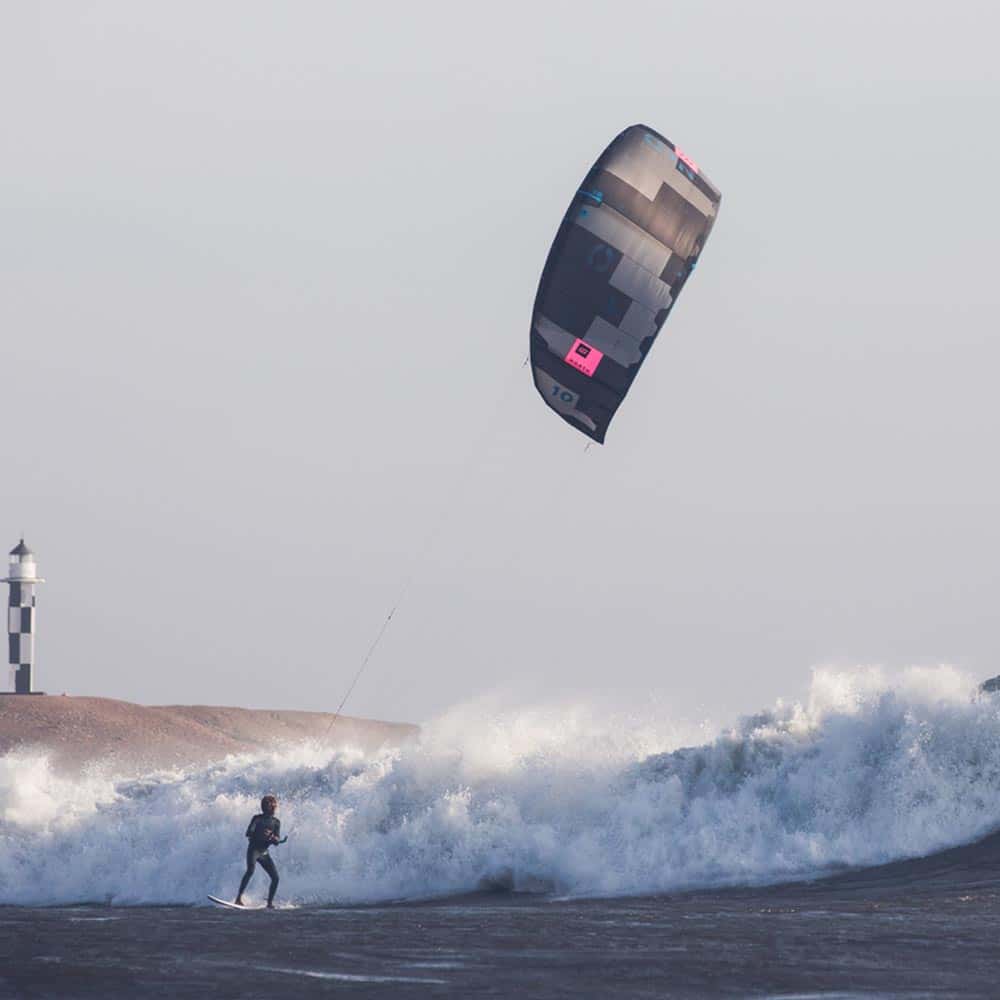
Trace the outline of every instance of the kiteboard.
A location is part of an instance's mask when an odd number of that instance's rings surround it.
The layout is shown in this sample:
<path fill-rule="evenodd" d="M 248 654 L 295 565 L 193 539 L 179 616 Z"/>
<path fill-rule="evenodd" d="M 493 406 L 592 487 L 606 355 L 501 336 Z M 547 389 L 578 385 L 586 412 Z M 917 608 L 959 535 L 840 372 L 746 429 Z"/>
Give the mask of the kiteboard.
<path fill-rule="evenodd" d="M 214 903 L 228 909 L 240 911 L 264 909 L 266 907 L 259 905 L 238 905 L 230 901 L 224 900 L 209 894 L 207 898 Z"/>

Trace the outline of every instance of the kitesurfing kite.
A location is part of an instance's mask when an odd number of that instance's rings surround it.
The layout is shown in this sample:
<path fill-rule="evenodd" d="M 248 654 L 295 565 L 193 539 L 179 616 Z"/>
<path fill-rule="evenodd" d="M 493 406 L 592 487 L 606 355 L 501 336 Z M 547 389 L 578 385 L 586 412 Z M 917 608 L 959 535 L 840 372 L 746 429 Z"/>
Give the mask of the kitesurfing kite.
<path fill-rule="evenodd" d="M 594 164 L 569 207 L 548 255 L 535 300 L 530 339 L 530 356 L 534 383 L 545 402 L 569 424 L 602 444 L 612 417 L 623 400 L 700 255 L 716 218 L 722 196 L 689 155 L 647 126 L 634 125 L 617 136 Z"/>

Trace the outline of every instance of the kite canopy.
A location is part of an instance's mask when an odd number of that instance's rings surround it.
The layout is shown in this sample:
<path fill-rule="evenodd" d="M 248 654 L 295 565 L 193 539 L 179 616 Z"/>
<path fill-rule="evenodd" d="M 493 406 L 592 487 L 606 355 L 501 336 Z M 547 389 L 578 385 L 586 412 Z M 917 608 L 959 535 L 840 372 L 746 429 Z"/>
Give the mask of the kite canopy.
<path fill-rule="evenodd" d="M 602 444 L 611 420 L 628 391 L 701 252 L 717 215 L 722 195 L 690 157 L 670 141 L 644 125 L 634 125 L 617 135 L 589 172 L 571 204 L 552 244 L 535 299 L 530 341 L 530 357 L 535 386 L 547 404 L 575 428 Z"/>

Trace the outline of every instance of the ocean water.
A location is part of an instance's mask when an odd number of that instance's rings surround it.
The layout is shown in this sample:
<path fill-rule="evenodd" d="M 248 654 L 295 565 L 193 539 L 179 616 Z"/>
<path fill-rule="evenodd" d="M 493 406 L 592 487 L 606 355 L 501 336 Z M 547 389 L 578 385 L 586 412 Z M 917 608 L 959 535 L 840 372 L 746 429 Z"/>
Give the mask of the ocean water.
<path fill-rule="evenodd" d="M 347 991 L 360 995 L 692 996 L 711 995 L 893 996 L 1000 995 L 1000 756 L 1000 698 L 974 695 L 971 678 L 941 667 L 888 676 L 878 670 L 816 671 L 807 701 L 776 705 L 715 732 L 656 718 L 606 718 L 581 710 L 524 711 L 499 715 L 459 708 L 426 727 L 418 744 L 376 754 L 309 746 L 223 760 L 216 765 L 122 781 L 97 769 L 75 779 L 58 775 L 40 754 L 12 753 L 0 759 L 0 979 L 12 996 L 253 995 Z M 245 825 L 265 790 L 277 793 L 287 844 L 272 851 L 281 872 L 278 912 L 232 913 L 207 904 L 207 892 L 231 899 L 242 871 Z M 247 896 L 260 900 L 268 881 L 261 871 Z"/>

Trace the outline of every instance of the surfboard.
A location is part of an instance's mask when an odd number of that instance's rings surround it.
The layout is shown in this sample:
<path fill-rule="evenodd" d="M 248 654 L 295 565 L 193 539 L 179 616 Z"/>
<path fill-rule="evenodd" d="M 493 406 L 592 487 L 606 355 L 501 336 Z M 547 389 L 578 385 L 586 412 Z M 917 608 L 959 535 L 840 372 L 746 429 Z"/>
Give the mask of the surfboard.
<path fill-rule="evenodd" d="M 254 910 L 265 908 L 264 906 L 256 905 L 245 905 L 241 906 L 229 901 L 221 899 L 210 894 L 206 897 L 214 903 L 226 908 L 239 911 Z"/>

